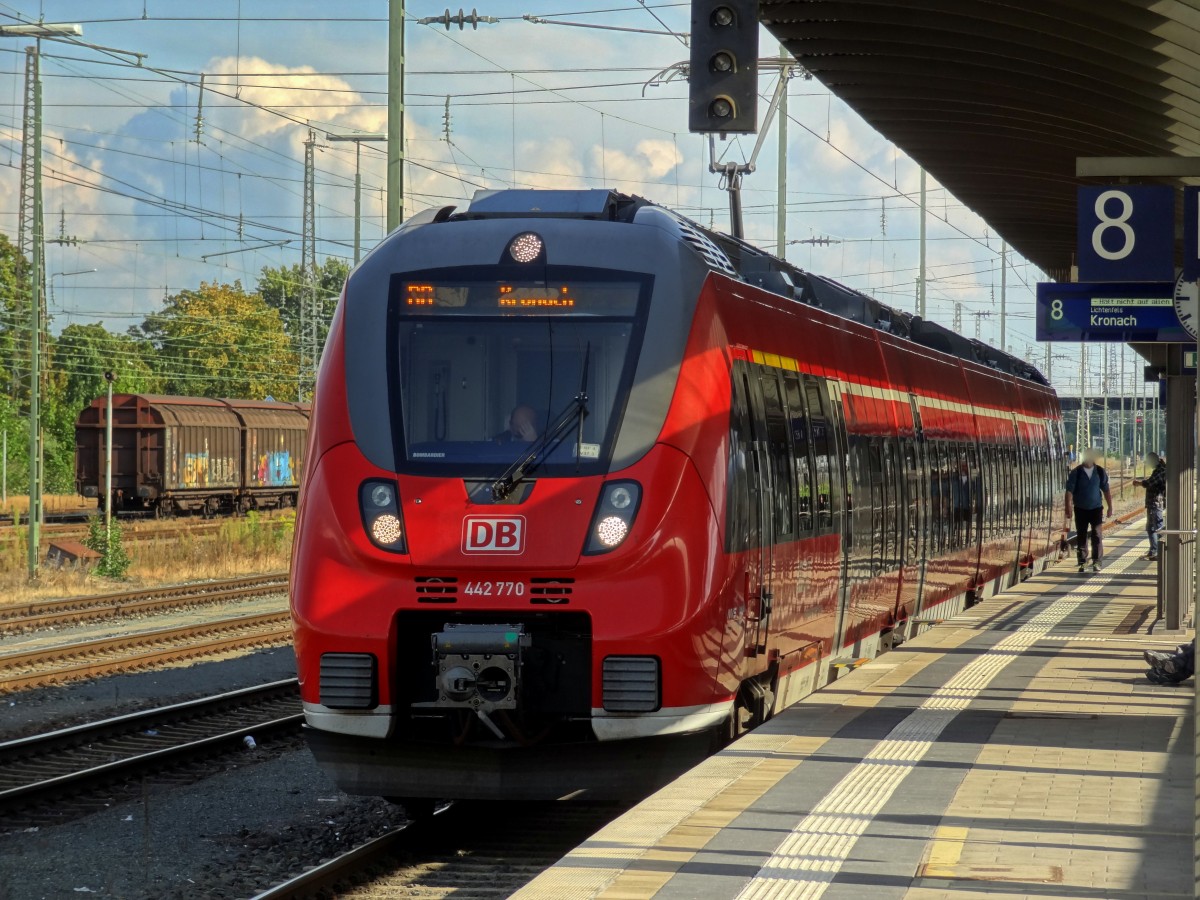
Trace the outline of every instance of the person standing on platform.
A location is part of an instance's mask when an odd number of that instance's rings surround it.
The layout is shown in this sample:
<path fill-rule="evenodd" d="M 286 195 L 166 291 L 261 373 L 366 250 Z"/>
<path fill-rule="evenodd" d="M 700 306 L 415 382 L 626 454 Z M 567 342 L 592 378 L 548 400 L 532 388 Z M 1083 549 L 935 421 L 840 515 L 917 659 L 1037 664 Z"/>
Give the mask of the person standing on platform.
<path fill-rule="evenodd" d="M 1148 536 L 1149 550 L 1145 559 L 1150 560 L 1157 560 L 1159 540 L 1158 534 L 1164 527 L 1164 515 L 1167 471 L 1165 461 L 1157 453 L 1149 452 L 1146 458 L 1147 462 L 1152 468 L 1151 474 L 1146 479 L 1134 479 L 1133 484 L 1143 487 L 1145 491 L 1146 527 Z"/>
<path fill-rule="evenodd" d="M 1082 574 L 1086 570 L 1089 535 L 1092 551 L 1091 566 L 1093 573 L 1100 570 L 1103 549 L 1102 532 L 1104 518 L 1112 516 L 1112 501 L 1107 473 L 1096 461 L 1095 451 L 1089 450 L 1084 455 L 1084 462 L 1070 471 L 1065 486 L 1065 511 L 1068 527 L 1073 513 L 1077 536 L 1077 549 L 1078 571 Z M 1107 513 L 1102 509 L 1106 505 Z"/>

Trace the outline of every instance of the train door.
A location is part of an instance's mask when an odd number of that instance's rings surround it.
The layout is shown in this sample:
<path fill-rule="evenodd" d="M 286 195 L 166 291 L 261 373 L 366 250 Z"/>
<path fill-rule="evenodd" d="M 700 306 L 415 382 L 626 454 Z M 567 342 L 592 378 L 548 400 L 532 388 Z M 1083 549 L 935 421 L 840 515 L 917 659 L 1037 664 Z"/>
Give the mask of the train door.
<path fill-rule="evenodd" d="M 981 568 L 983 519 L 984 515 L 983 502 L 983 477 L 981 451 L 981 444 L 976 438 L 964 443 L 963 453 L 968 462 L 968 476 L 966 488 L 967 517 L 966 534 L 966 543 L 972 583 L 977 585 Z"/>
<path fill-rule="evenodd" d="M 1010 413 L 1012 436 L 1012 444 L 1010 452 L 1011 486 L 1015 543 L 1011 556 L 1007 563 L 1010 567 L 1009 585 L 1019 579 L 1020 564 L 1025 544 L 1025 534 L 1028 522 L 1026 491 L 1024 480 L 1023 449 L 1024 444 L 1015 414 Z"/>
<path fill-rule="evenodd" d="M 914 427 L 913 436 L 900 438 L 900 480 L 902 487 L 903 519 L 901 539 L 901 577 L 900 616 L 919 614 L 924 583 L 926 560 L 925 548 L 928 495 L 928 485 L 924 461 L 925 450 L 921 436 L 920 416 L 915 397 L 909 394 Z"/>
<path fill-rule="evenodd" d="M 854 498 L 850 487 L 849 446 L 843 406 L 843 394 L 840 381 L 829 379 L 823 382 L 809 383 L 809 406 L 810 418 L 814 416 L 818 400 L 826 430 L 829 458 L 829 520 L 832 533 L 839 536 L 840 549 L 838 571 L 838 604 L 832 651 L 836 653 L 844 643 L 850 597 L 849 562 L 853 548 L 852 515 L 854 507 Z M 813 420 L 814 432 L 817 423 Z"/>
<path fill-rule="evenodd" d="M 915 394 L 910 393 L 909 398 L 915 438 L 906 442 L 904 463 L 906 483 L 908 487 L 908 520 L 906 524 L 906 566 L 905 581 L 912 584 L 912 605 L 911 614 L 917 615 L 920 611 L 927 569 L 929 489 L 927 450 L 924 439 L 923 426 L 918 402 Z"/>
<path fill-rule="evenodd" d="M 757 656 L 760 637 L 762 603 L 767 587 L 768 557 L 772 539 L 769 520 L 770 494 L 765 482 L 767 478 L 764 429 L 761 414 L 762 407 L 761 394 L 747 364 L 737 362 L 733 374 L 733 428 L 741 483 L 735 487 L 734 498 L 738 504 L 739 534 L 731 549 L 745 549 L 743 625 L 746 656 Z"/>
<path fill-rule="evenodd" d="M 1047 532 L 1047 546 L 1054 546 L 1057 540 L 1056 524 L 1058 520 L 1057 514 L 1058 492 L 1060 485 L 1058 481 L 1059 468 L 1062 457 L 1061 444 L 1056 421 L 1045 418 L 1046 456 L 1043 469 L 1044 489 L 1044 514 Z"/>
<path fill-rule="evenodd" d="M 759 369 L 757 402 L 752 401 L 756 420 L 761 423 L 760 452 L 763 491 L 760 517 L 764 547 L 762 559 L 763 583 L 758 598 L 758 610 L 752 621 L 755 636 L 753 646 L 756 653 L 766 653 L 773 605 L 780 591 L 795 586 L 783 583 L 780 571 L 783 553 L 779 548 L 796 540 L 795 514 L 796 496 L 794 457 L 779 370 L 764 366 Z"/>
<path fill-rule="evenodd" d="M 879 533 L 876 543 L 876 557 L 873 561 L 873 592 L 879 600 L 872 603 L 871 616 L 893 616 L 898 602 L 899 570 L 899 530 L 900 506 L 898 501 L 899 479 L 894 440 L 888 436 L 871 440 L 871 458 L 872 502 L 876 505 L 875 528 Z"/>

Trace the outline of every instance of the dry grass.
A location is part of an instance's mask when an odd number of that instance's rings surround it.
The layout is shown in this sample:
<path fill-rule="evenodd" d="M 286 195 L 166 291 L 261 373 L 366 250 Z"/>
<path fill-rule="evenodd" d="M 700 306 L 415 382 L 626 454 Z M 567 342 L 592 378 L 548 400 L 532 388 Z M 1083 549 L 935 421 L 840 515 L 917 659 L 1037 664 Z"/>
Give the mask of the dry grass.
<path fill-rule="evenodd" d="M 86 500 L 75 493 L 67 495 L 44 495 L 42 499 L 44 513 L 75 511 L 83 509 L 95 510 L 97 505 L 95 500 Z M 10 515 L 18 511 L 23 517 L 27 515 L 29 508 L 29 499 L 27 495 L 14 494 L 10 492 L 6 503 L 0 509 L 0 514 Z"/>
<path fill-rule="evenodd" d="M 104 578 L 73 568 L 56 569 L 43 565 L 37 583 L 30 583 L 27 577 L 27 528 L 17 528 L 19 540 L 0 545 L 0 605 L 12 605 L 39 599 L 107 593 L 173 583 L 285 571 L 289 567 L 294 511 L 265 516 L 252 512 L 246 516 L 224 520 L 217 535 L 184 535 L 163 541 L 127 542 L 123 544 L 133 562 L 124 581 Z"/>

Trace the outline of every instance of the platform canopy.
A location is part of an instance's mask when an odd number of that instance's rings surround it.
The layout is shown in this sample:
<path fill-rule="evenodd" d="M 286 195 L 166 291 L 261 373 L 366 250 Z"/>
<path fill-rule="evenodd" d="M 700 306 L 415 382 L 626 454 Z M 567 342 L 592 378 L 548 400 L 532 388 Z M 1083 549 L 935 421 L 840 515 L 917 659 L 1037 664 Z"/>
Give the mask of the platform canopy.
<path fill-rule="evenodd" d="M 982 217 L 1016 249 L 1056 279 L 1068 278 L 1075 245 L 1075 198 L 1077 157 L 1200 156 L 1200 0 L 761 0 L 762 23 L 804 67 Z M 1181 178 L 1162 178 L 1148 179 L 1182 184 Z"/>

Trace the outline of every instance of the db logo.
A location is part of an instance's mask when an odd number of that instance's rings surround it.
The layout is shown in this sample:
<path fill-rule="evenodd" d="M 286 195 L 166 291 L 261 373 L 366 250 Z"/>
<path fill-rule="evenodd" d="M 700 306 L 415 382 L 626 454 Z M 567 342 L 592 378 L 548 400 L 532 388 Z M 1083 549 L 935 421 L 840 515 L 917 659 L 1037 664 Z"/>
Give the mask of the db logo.
<path fill-rule="evenodd" d="M 522 554 L 524 547 L 524 533 L 525 519 L 521 516 L 503 518 L 479 516 L 467 516 L 464 520 L 463 545 L 463 553 L 487 553 Z"/>

